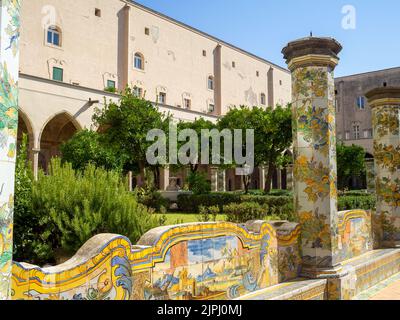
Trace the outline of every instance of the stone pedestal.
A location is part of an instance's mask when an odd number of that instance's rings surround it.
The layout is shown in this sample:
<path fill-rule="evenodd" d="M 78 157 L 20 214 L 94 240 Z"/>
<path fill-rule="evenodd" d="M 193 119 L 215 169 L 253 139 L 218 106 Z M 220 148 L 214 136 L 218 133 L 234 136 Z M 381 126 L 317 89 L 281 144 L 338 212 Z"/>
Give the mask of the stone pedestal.
<path fill-rule="evenodd" d="M 213 192 L 217 192 L 218 190 L 218 168 L 216 167 L 210 167 L 209 172 L 210 172 L 211 190 Z"/>
<path fill-rule="evenodd" d="M 167 190 L 167 188 L 169 184 L 170 172 L 169 167 L 165 167 L 160 169 L 160 190 L 163 191 Z"/>
<path fill-rule="evenodd" d="M 286 168 L 286 173 L 287 171 L 286 178 L 286 182 L 287 190 L 292 191 L 293 189 L 293 167 L 292 165 L 288 165 Z"/>
<path fill-rule="evenodd" d="M 12 261 L 13 236 L 14 183 L 15 181 L 15 165 L 17 145 L 18 107 L 18 93 L 19 49 L 20 21 L 19 23 L 20 0 L 13 1 L 1 1 L 0 20 L 0 76 L 1 80 L 0 93 L 0 300 L 5 300 L 9 298 Z"/>
<path fill-rule="evenodd" d="M 265 166 L 260 166 L 259 169 L 259 177 L 260 185 L 260 189 L 265 189 L 266 179 L 265 170 Z"/>
<path fill-rule="evenodd" d="M 374 135 L 374 151 L 377 201 L 376 208 L 376 213 L 381 220 L 383 228 L 383 238 L 382 244 L 389 247 L 400 246 L 400 87 L 381 87 L 368 92 L 366 95 L 372 110 L 372 118 Z"/>
<path fill-rule="evenodd" d="M 225 192 L 226 190 L 226 171 L 224 170 L 219 170 L 218 173 L 218 191 L 221 192 Z"/>
<path fill-rule="evenodd" d="M 35 180 L 39 179 L 38 178 L 39 166 L 39 159 L 40 149 L 38 148 L 34 148 L 32 149 L 33 155 L 33 172 Z"/>
<path fill-rule="evenodd" d="M 343 276 L 342 269 L 338 255 L 338 248 L 337 175 L 336 162 L 335 107 L 334 70 L 339 60 L 337 55 L 342 49 L 341 45 L 335 40 L 331 38 L 322 38 L 308 37 L 289 43 L 282 51 L 292 73 L 293 100 L 292 105 L 293 110 L 294 184 L 295 209 L 301 225 L 302 255 L 303 263 L 302 272 L 304 276 L 315 278 L 327 278 L 338 275 Z"/>
<path fill-rule="evenodd" d="M 277 171 L 277 189 L 281 190 L 282 188 L 282 172 L 280 168 L 278 168 Z"/>
<path fill-rule="evenodd" d="M 376 191 L 375 184 L 375 175 L 374 160 L 372 159 L 368 159 L 365 161 L 366 171 L 366 180 L 367 188 L 368 192 L 373 193 L 377 192 Z"/>

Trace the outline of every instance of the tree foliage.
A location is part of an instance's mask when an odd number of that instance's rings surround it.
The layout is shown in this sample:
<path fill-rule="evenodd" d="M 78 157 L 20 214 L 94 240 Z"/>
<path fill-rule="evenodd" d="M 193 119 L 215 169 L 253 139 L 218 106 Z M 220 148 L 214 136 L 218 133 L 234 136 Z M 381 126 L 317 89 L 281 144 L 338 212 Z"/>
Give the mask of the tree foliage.
<path fill-rule="evenodd" d="M 118 150 L 125 159 L 124 168 L 125 171 L 139 171 L 144 181 L 145 174 L 144 171 L 147 166 L 146 157 L 147 148 L 154 143 L 146 140 L 147 133 L 152 129 L 160 129 L 168 133 L 168 126 L 171 116 L 160 112 L 151 102 L 136 96 L 131 88 L 127 87 L 122 94 L 119 103 L 110 101 L 106 103 L 104 108 L 95 110 L 93 121 L 102 129 L 101 140 L 113 149 Z"/>
<path fill-rule="evenodd" d="M 346 146 L 343 144 L 337 144 L 337 165 L 338 187 L 341 190 L 349 186 L 351 177 L 360 177 L 366 174 L 365 162 L 365 153 L 364 149 L 360 146 L 353 145 L 351 146 Z"/>
<path fill-rule="evenodd" d="M 118 149 L 110 147 L 101 141 L 100 133 L 86 129 L 76 133 L 70 140 L 69 140 L 61 146 L 62 160 L 64 162 L 70 162 L 74 170 L 82 170 L 90 163 L 94 164 L 97 167 L 102 167 L 108 170 L 114 170 L 121 171 L 124 165 L 126 158 L 127 157 L 120 153 Z"/>
<path fill-rule="evenodd" d="M 254 129 L 254 167 L 264 165 L 268 166 L 268 171 L 265 188 L 268 194 L 271 188 L 271 183 L 274 170 L 278 165 L 283 164 L 285 158 L 283 154 L 286 149 L 290 147 L 292 140 L 292 118 L 290 106 L 283 107 L 278 105 L 274 108 L 270 107 L 267 108 L 257 107 L 250 108 L 245 106 L 235 107 L 231 109 L 227 114 L 218 121 L 218 126 L 220 130 L 225 129 L 240 129 L 244 130 L 249 129 Z M 243 176 L 246 193 L 247 192 L 251 181 L 250 176 Z M 243 153 L 245 152 L 246 146 L 243 144 Z"/>
<path fill-rule="evenodd" d="M 197 135 L 198 139 L 198 143 L 197 148 L 198 152 L 197 163 L 189 164 L 190 169 L 192 173 L 197 172 L 199 165 L 201 162 L 201 152 L 200 154 L 201 146 L 201 136 L 202 130 L 209 130 L 216 129 L 216 125 L 210 121 L 201 117 L 197 118 L 193 122 L 179 121 L 177 125 L 177 132 L 178 134 L 184 130 L 191 129 L 195 131 Z M 186 143 L 186 142 L 178 142 L 178 149 Z M 212 142 L 209 138 L 210 146 L 211 151 Z M 178 168 L 183 166 L 178 164 Z"/>

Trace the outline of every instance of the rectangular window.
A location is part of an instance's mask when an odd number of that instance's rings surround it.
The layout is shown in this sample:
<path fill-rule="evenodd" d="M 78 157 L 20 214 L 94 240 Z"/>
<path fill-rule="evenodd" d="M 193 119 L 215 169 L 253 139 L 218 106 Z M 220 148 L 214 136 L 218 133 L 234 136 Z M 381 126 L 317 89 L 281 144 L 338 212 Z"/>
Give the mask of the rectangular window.
<path fill-rule="evenodd" d="M 259 77 L 259 71 L 256 71 L 256 76 Z"/>
<path fill-rule="evenodd" d="M 60 34 L 58 30 L 54 28 L 50 27 L 47 32 L 47 43 L 50 44 L 57 46 L 60 46 Z"/>
<path fill-rule="evenodd" d="M 348 140 L 350 139 L 350 133 L 351 132 L 347 131 L 345 133 L 345 139 Z"/>
<path fill-rule="evenodd" d="M 146 27 L 145 30 L 145 35 L 149 35 L 150 33 L 150 29 Z"/>
<path fill-rule="evenodd" d="M 63 70 L 62 68 L 54 67 L 53 68 L 53 72 L 52 79 L 58 81 L 63 81 Z"/>
<path fill-rule="evenodd" d="M 162 92 L 160 92 L 158 96 L 158 102 L 162 104 L 166 104 L 166 93 Z"/>
<path fill-rule="evenodd" d="M 262 105 L 266 105 L 266 97 L 264 93 L 262 93 L 261 96 L 261 103 Z"/>
<path fill-rule="evenodd" d="M 360 126 L 358 125 L 354 125 L 353 128 L 353 139 L 357 140 L 360 139 Z"/>
<path fill-rule="evenodd" d="M 209 109 L 207 110 L 211 113 L 214 112 L 215 108 L 215 105 L 213 104 L 209 104 Z"/>
<path fill-rule="evenodd" d="M 100 17 L 101 17 L 101 10 L 97 8 L 95 8 L 95 16 Z"/>
<path fill-rule="evenodd" d="M 205 58 L 207 54 L 206 51 L 207 50 L 203 50 L 203 55 Z"/>
<path fill-rule="evenodd" d="M 360 95 L 357 99 L 357 105 L 358 109 L 363 110 L 365 109 L 365 97 L 361 96 Z"/>
<path fill-rule="evenodd" d="M 232 61 L 232 67 L 235 68 L 236 66 L 236 65 L 235 61 Z"/>
<path fill-rule="evenodd" d="M 184 105 L 185 109 L 190 109 L 191 107 L 191 100 L 189 99 L 184 99 Z"/>
<path fill-rule="evenodd" d="M 134 95 L 137 97 L 141 98 L 143 93 L 143 89 L 138 87 L 134 87 L 133 92 L 134 90 Z"/>
<path fill-rule="evenodd" d="M 116 84 L 116 82 L 112 80 L 107 80 L 107 88 L 115 88 Z"/>

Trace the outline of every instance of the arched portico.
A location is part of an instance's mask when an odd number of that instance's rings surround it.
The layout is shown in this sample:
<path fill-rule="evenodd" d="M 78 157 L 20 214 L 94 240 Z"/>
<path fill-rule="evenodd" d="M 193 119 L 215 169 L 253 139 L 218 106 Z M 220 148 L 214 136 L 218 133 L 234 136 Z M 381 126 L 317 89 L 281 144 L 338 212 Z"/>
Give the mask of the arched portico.
<path fill-rule="evenodd" d="M 28 116 L 20 109 L 19 108 L 18 115 L 18 124 L 17 145 L 17 149 L 19 149 L 21 145 L 23 136 L 25 134 L 27 135 L 28 143 L 28 156 L 29 160 L 33 161 L 33 155 L 32 150 L 34 147 L 34 133 L 33 129 L 32 124 Z"/>
<path fill-rule="evenodd" d="M 65 142 L 71 138 L 74 134 L 82 129 L 81 125 L 77 121 L 74 117 L 72 117 L 68 112 L 64 111 L 55 115 L 48 120 L 43 127 L 38 138 L 40 150 L 38 154 L 37 166 L 41 168 L 46 171 L 49 162 L 51 158 L 55 157 L 60 156 L 60 148 L 61 144 Z"/>

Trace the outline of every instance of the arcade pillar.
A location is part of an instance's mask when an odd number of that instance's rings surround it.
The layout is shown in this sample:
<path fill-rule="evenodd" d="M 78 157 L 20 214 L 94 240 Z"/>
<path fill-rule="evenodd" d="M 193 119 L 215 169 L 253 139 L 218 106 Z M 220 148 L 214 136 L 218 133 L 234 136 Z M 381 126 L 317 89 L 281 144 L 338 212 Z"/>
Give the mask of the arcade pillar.
<path fill-rule="evenodd" d="M 334 39 L 309 37 L 290 42 L 282 51 L 292 74 L 292 92 L 294 155 L 294 187 L 295 207 L 301 226 L 302 252 L 303 258 L 302 274 L 307 277 L 316 278 L 322 278 L 337 277 L 342 271 L 342 267 L 338 258 L 338 237 L 337 182 L 336 149 L 334 70 L 339 61 L 338 54 L 343 47 Z"/>
<path fill-rule="evenodd" d="M 366 96 L 372 111 L 372 119 L 373 125 L 375 172 L 376 176 L 375 180 L 377 200 L 376 209 L 376 213 L 381 219 L 383 227 L 383 234 L 382 245 L 388 247 L 396 247 L 400 246 L 400 87 L 381 87 L 368 92 Z"/>

